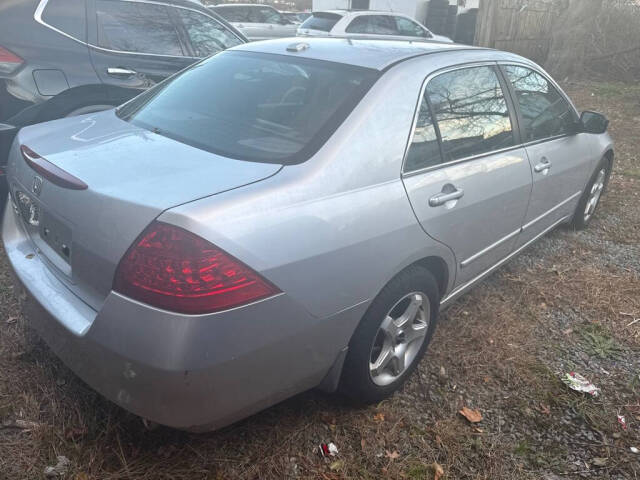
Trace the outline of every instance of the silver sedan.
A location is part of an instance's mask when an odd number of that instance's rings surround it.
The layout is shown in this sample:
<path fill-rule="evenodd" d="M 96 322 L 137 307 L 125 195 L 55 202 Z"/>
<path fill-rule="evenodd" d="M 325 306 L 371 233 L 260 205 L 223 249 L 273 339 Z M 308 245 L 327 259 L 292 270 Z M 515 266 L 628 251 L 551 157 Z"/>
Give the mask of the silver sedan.
<path fill-rule="evenodd" d="M 113 110 L 28 127 L 19 132 L 10 153 L 8 172 L 11 199 L 4 216 L 2 232 L 6 253 L 27 298 L 23 308 L 31 323 L 63 361 L 98 392 L 135 414 L 168 426 L 197 430 L 218 428 L 313 387 L 342 392 L 364 402 L 377 402 L 398 389 L 416 367 L 434 332 L 439 310 L 548 231 L 565 222 L 582 229 L 591 221 L 612 169 L 613 151 L 605 117 L 588 111 L 580 115 L 556 83 L 538 65 L 509 53 L 449 44 L 311 38 L 275 40 L 239 46 L 205 60 Z"/>

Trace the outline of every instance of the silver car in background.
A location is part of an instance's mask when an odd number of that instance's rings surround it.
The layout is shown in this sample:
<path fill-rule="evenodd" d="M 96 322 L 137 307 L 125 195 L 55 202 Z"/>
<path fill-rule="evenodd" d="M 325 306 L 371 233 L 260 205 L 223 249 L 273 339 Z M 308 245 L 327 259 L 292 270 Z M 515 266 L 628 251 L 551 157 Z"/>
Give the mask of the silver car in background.
<path fill-rule="evenodd" d="M 161 424 L 195 430 L 219 428 L 309 388 L 339 390 L 362 402 L 378 402 L 398 389 L 416 367 L 433 334 L 440 309 L 548 231 L 565 222 L 583 229 L 591 220 L 612 168 L 613 152 L 605 117 L 588 111 L 580 115 L 556 83 L 534 63 L 512 54 L 451 44 L 311 39 L 275 40 L 238 46 L 205 60 L 113 110 L 27 127 L 20 131 L 11 149 L 8 170 L 11 199 L 1 230 L 8 259 L 17 276 L 18 288 L 26 290 L 25 315 L 52 349 L 88 384 L 127 410 Z"/>
<path fill-rule="evenodd" d="M 222 4 L 209 8 L 221 16 L 244 34 L 249 40 L 253 41 L 294 36 L 297 30 L 298 24 L 271 6 L 260 4 L 242 4 L 232 3 L 230 4 Z"/>
<path fill-rule="evenodd" d="M 403 14 L 385 11 L 369 11 L 328 10 L 326 11 L 314 11 L 297 29 L 297 36 L 326 36 L 358 38 L 417 41 L 437 41 L 447 43 L 453 43 L 450 38 L 432 33 L 429 29 L 409 16 Z"/>

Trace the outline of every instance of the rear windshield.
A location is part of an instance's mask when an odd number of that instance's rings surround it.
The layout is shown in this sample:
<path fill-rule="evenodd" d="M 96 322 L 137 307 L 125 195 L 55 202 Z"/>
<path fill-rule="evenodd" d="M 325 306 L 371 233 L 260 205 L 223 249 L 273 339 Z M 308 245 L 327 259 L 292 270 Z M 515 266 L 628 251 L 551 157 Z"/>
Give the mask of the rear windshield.
<path fill-rule="evenodd" d="M 344 120 L 377 78 L 378 71 L 342 64 L 280 55 L 233 51 L 224 51 L 198 64 L 139 96 L 119 109 L 118 116 L 138 126 L 187 144 L 231 158 L 253 161 L 288 164 L 300 163 L 314 154 Z"/>
<path fill-rule="evenodd" d="M 327 12 L 318 12 L 313 14 L 303 22 L 300 28 L 307 29 L 317 30 L 322 31 L 329 32 L 334 26 L 342 17 L 341 15 Z"/>

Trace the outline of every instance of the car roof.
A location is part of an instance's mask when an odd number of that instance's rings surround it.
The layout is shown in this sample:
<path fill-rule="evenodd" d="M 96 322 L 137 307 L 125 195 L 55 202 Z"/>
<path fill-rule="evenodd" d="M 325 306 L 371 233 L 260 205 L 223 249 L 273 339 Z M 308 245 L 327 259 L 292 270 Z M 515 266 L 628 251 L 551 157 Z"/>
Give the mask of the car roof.
<path fill-rule="evenodd" d="M 458 44 L 423 41 L 411 41 L 376 39 L 360 39 L 333 37 L 294 37 L 247 43 L 232 48 L 232 50 L 248 51 L 253 52 L 286 55 L 341 63 L 379 70 L 383 70 L 389 66 L 404 60 L 427 54 L 451 51 L 469 50 L 490 51 L 482 48 Z M 294 49 L 298 46 L 299 50 Z"/>

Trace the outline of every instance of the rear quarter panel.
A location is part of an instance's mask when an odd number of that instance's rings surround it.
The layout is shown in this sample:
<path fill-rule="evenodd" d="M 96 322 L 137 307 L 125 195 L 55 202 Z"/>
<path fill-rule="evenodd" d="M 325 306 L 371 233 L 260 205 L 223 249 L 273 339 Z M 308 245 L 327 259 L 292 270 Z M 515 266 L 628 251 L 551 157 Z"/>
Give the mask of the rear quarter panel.
<path fill-rule="evenodd" d="M 391 68 L 374 86 L 334 135 L 314 157 L 302 164 L 284 167 L 278 175 L 257 184 L 171 209 L 161 215 L 160 220 L 187 228 L 208 239 L 260 272 L 303 306 L 314 316 L 325 317 L 360 303 L 371 301 L 393 276 L 412 263 L 427 256 L 437 256 L 443 259 L 454 273 L 455 263 L 450 249 L 427 236 L 418 224 L 400 178 L 401 166 L 422 82 L 435 67 L 449 65 L 453 56 L 465 60 L 464 51 L 446 56 L 435 55 L 409 61 Z"/>

